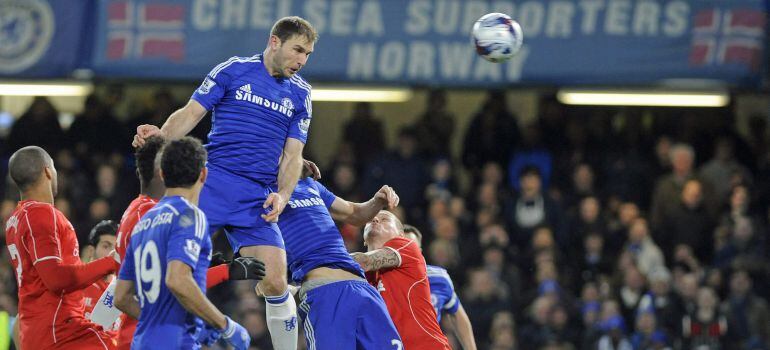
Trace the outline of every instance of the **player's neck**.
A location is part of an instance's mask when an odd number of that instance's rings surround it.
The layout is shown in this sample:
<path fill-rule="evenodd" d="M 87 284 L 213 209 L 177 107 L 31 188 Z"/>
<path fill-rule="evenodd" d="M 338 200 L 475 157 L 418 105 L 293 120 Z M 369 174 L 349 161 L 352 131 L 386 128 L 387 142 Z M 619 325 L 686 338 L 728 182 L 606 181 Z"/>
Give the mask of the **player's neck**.
<path fill-rule="evenodd" d="M 179 196 L 184 198 L 191 203 L 197 206 L 199 202 L 199 198 L 200 190 L 196 190 L 195 188 L 167 188 L 165 194 L 166 197 Z"/>
<path fill-rule="evenodd" d="M 34 201 L 51 204 L 54 204 L 54 198 L 53 194 L 50 189 L 51 188 L 46 189 L 41 186 L 37 186 L 37 188 L 32 188 L 20 194 L 21 201 L 29 200 Z"/>
<path fill-rule="evenodd" d="M 163 196 L 165 191 L 165 186 L 163 186 L 161 181 L 157 181 L 153 180 L 149 185 L 142 183 L 140 185 L 140 193 L 150 197 L 157 200 Z"/>

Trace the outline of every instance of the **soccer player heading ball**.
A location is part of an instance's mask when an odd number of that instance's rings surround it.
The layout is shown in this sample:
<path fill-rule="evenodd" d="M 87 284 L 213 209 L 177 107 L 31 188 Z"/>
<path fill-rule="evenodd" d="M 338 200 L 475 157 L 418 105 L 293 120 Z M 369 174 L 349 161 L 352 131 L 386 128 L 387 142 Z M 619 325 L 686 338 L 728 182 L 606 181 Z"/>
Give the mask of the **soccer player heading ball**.
<path fill-rule="evenodd" d="M 168 140 L 175 140 L 189 133 L 209 111 L 213 111 L 213 123 L 207 146 L 209 175 L 201 193 L 200 206 L 207 218 L 210 233 L 224 227 L 233 250 L 244 256 L 256 257 L 265 263 L 267 274 L 257 287 L 267 297 L 266 317 L 274 348 L 295 350 L 297 346 L 296 305 L 288 290 L 286 278 L 286 256 L 283 240 L 276 222 L 287 203 L 299 179 L 302 168 L 302 151 L 308 135 L 312 114 L 309 84 L 297 74 L 305 65 L 314 48 L 317 33 L 310 23 L 300 17 L 285 17 L 274 24 L 263 53 L 248 57 L 232 57 L 213 68 L 185 106 L 171 115 L 161 128 L 151 125 L 140 125 L 134 138 L 134 146 L 141 146 L 147 137 L 159 134 Z"/>

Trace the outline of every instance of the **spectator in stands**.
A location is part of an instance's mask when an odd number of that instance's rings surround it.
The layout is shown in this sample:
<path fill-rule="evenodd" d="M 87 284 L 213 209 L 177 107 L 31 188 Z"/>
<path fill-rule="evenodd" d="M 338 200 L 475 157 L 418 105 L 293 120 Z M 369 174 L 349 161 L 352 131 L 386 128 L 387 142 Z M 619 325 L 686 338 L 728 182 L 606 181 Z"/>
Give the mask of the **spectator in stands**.
<path fill-rule="evenodd" d="M 448 110 L 446 92 L 443 90 L 431 90 L 428 94 L 426 106 L 426 110 L 417 120 L 413 126 L 417 134 L 419 152 L 424 156 L 429 159 L 437 157 L 447 157 L 451 155 L 451 143 L 455 128 L 455 116 Z"/>
<path fill-rule="evenodd" d="M 679 199 L 686 181 L 694 178 L 693 167 L 695 159 L 695 153 L 693 149 L 690 145 L 679 143 L 671 146 L 669 153 L 669 157 L 672 168 L 672 172 L 659 178 L 654 189 L 651 208 L 651 222 L 654 228 L 660 227 L 666 217 L 670 217 L 675 210 Z"/>
<path fill-rule="evenodd" d="M 628 234 L 630 227 L 635 220 L 640 217 L 640 211 L 638 205 L 632 202 L 625 202 L 620 204 L 616 213 L 609 221 L 607 225 L 605 244 L 608 251 L 613 258 L 618 255 L 627 239 Z"/>
<path fill-rule="evenodd" d="M 626 324 L 634 324 L 635 316 L 638 308 L 646 290 L 646 283 L 645 276 L 636 268 L 633 265 L 622 271 L 622 285 L 618 288 L 616 297 L 619 302 L 620 312 L 623 317 Z"/>
<path fill-rule="evenodd" d="M 350 145 L 356 160 L 356 169 L 361 171 L 365 170 L 368 163 L 376 159 L 385 149 L 385 139 L 383 123 L 373 114 L 371 102 L 359 102 L 354 107 L 353 114 L 350 119 L 344 126 L 343 137 L 343 141 Z"/>
<path fill-rule="evenodd" d="M 475 269 L 470 272 L 469 281 L 463 294 L 463 304 L 468 313 L 471 322 L 474 326 L 474 334 L 477 339 L 483 339 L 487 336 L 483 332 L 490 329 L 493 317 L 497 312 L 502 311 L 509 310 L 511 305 L 506 291 L 498 283 L 489 271 L 482 269 Z"/>
<path fill-rule="evenodd" d="M 720 222 L 720 229 L 717 229 L 717 235 L 716 239 L 722 239 L 722 246 L 719 248 L 721 260 L 713 262 L 725 266 L 730 263 L 735 256 L 741 254 L 757 257 L 764 257 L 766 252 L 767 237 L 761 216 L 751 208 L 749 188 L 744 185 L 737 185 L 731 190 L 728 209 L 723 213 Z"/>
<path fill-rule="evenodd" d="M 715 221 L 706 208 L 704 204 L 703 183 L 696 179 L 691 179 L 686 181 L 683 187 L 677 204 L 664 214 L 662 224 L 655 241 L 667 252 L 671 252 L 676 245 L 683 244 L 691 247 L 700 261 L 710 261 L 713 250 L 713 232 L 715 225 Z"/>
<path fill-rule="evenodd" d="M 665 267 L 665 262 L 663 254 L 660 249 L 655 243 L 650 236 L 649 228 L 645 219 L 641 218 L 636 218 L 629 228 L 628 235 L 628 241 L 626 245 L 625 252 L 629 253 L 641 273 L 646 275 L 654 270 Z"/>
<path fill-rule="evenodd" d="M 69 144 L 71 148 L 79 159 L 85 160 L 89 160 L 96 156 L 101 160 L 111 153 L 117 151 L 126 151 L 129 144 L 129 138 L 122 125 L 110 112 L 102 103 L 95 94 L 91 94 L 86 99 L 82 113 L 76 116 L 67 133 Z"/>
<path fill-rule="evenodd" d="M 517 349 L 516 324 L 513 314 L 508 311 L 501 311 L 494 314 L 491 328 L 489 334 L 489 338 L 491 339 L 491 343 L 488 348 L 492 350 L 510 350 Z"/>
<path fill-rule="evenodd" d="M 586 163 L 580 163 L 573 168 L 571 179 L 571 185 L 564 194 L 564 205 L 568 212 L 573 212 L 583 198 L 590 196 L 596 196 L 598 191 L 595 188 L 595 173 L 592 167 Z"/>
<path fill-rule="evenodd" d="M 590 232 L 584 236 L 581 253 L 570 261 L 576 261 L 580 275 L 579 285 L 599 279 L 603 275 L 610 275 L 612 271 L 612 261 L 609 256 L 605 253 L 604 240 L 603 236 L 595 232 Z"/>
<path fill-rule="evenodd" d="M 508 110 L 505 94 L 501 92 L 491 92 L 480 111 L 472 118 L 464 136 L 462 154 L 462 163 L 472 174 L 474 180 L 478 179 L 480 168 L 489 161 L 502 165 L 508 163 L 511 153 L 520 137 L 518 125 L 515 117 Z"/>
<path fill-rule="evenodd" d="M 504 212 L 505 218 L 512 233 L 513 243 L 518 247 L 522 248 L 528 245 L 535 228 L 542 225 L 547 225 L 553 228 L 555 238 L 561 247 L 565 247 L 567 243 L 564 225 L 564 215 L 558 204 L 548 194 L 543 192 L 541 174 L 538 168 L 530 166 L 523 169 L 520 176 L 520 189 L 515 198 L 507 203 Z"/>
<path fill-rule="evenodd" d="M 452 194 L 458 192 L 458 186 L 453 174 L 452 165 L 449 159 L 441 158 L 434 161 L 432 166 L 430 183 L 426 186 L 426 199 L 429 200 L 436 198 L 447 200 L 451 198 Z"/>
<path fill-rule="evenodd" d="M 603 321 L 600 327 L 605 334 L 596 342 L 595 349 L 600 350 L 632 350 L 633 348 L 630 341 L 626 335 L 626 324 L 622 317 L 618 315 L 619 316 L 613 316 Z"/>
<path fill-rule="evenodd" d="M 16 120 L 12 126 L 7 140 L 8 144 L 6 151 L 12 153 L 24 146 L 35 145 L 42 147 L 50 154 L 55 156 L 57 152 L 65 147 L 66 143 L 66 139 L 65 134 L 59 122 L 58 115 L 59 113 L 47 98 L 38 96 L 34 98 L 32 103 L 28 109 Z"/>
<path fill-rule="evenodd" d="M 661 348 L 666 346 L 667 339 L 666 334 L 663 330 L 658 328 L 655 314 L 652 310 L 646 309 L 648 310 L 641 310 L 636 317 L 636 332 L 630 337 L 631 344 L 634 350 L 644 350 Z"/>
<path fill-rule="evenodd" d="M 734 151 L 734 143 L 729 137 L 723 136 L 716 140 L 714 147 L 714 155 L 710 160 L 700 167 L 699 172 L 700 177 L 706 182 L 713 191 L 714 200 L 720 205 L 726 202 L 732 187 L 736 185 L 735 180 L 741 180 L 745 183 L 751 182 L 751 176 L 748 169 L 744 166 L 736 159 Z"/>
<path fill-rule="evenodd" d="M 404 128 L 399 131 L 398 141 L 395 149 L 383 157 L 370 164 L 364 179 L 363 193 L 376 192 L 382 185 L 386 184 L 399 189 L 400 204 L 406 211 L 408 221 L 415 221 L 421 218 L 423 209 L 425 188 L 429 179 L 421 157 L 417 153 L 417 141 L 415 131 L 410 128 Z"/>
<path fill-rule="evenodd" d="M 684 314 L 684 310 L 681 301 L 671 288 L 672 278 L 670 272 L 665 267 L 652 271 L 648 277 L 650 290 L 644 295 L 640 301 L 637 313 L 648 311 L 653 313 L 657 320 L 657 326 L 665 330 L 669 334 L 676 334 L 679 328 L 679 322 Z"/>
<path fill-rule="evenodd" d="M 747 270 L 734 270 L 730 279 L 730 292 L 722 307 L 727 318 L 728 324 L 728 344 L 726 348 L 735 349 L 752 349 L 770 346 L 770 309 L 767 302 L 761 298 L 756 296 L 752 290 L 752 280 Z"/>
<path fill-rule="evenodd" d="M 696 305 L 695 310 L 684 316 L 682 320 L 682 332 L 681 336 L 684 340 L 684 348 L 693 350 L 706 348 L 715 350 L 726 349 L 725 344 L 725 338 L 728 329 L 726 317 L 719 312 L 719 299 L 715 291 L 709 287 L 702 287 L 697 290 Z"/>
<path fill-rule="evenodd" d="M 601 204 L 596 196 L 588 196 L 581 199 L 578 206 L 572 215 L 568 240 L 568 256 L 575 257 L 580 252 L 579 247 L 587 234 L 594 233 L 604 234 L 607 225 L 602 214 Z"/>

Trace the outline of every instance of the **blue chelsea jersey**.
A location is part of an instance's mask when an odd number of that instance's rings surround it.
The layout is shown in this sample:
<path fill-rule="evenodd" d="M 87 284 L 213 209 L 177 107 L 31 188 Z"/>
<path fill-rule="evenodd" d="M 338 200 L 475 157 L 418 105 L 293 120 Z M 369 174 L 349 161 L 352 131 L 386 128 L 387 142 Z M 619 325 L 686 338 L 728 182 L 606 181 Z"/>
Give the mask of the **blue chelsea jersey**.
<path fill-rule="evenodd" d="M 306 178 L 299 181 L 278 222 L 285 243 L 288 267 L 294 282 L 301 283 L 308 272 L 318 267 L 326 267 L 343 269 L 363 277 L 364 273 L 360 266 L 352 259 L 347 251 L 340 233 L 328 210 L 337 197 L 320 183 L 310 178 Z"/>
<path fill-rule="evenodd" d="M 202 211 L 182 197 L 163 197 L 154 207 L 143 216 L 134 228 L 124 261 L 119 274 L 120 279 L 134 281 L 138 298 L 142 310 L 132 344 L 132 348 L 141 349 L 199 349 L 196 338 L 203 325 L 202 320 L 187 311 L 166 286 L 165 282 L 167 265 L 172 261 L 177 260 L 189 266 L 192 271 L 192 276 L 201 290 L 205 292 L 207 271 L 210 263 L 212 247 L 205 216 Z"/>
<path fill-rule="evenodd" d="M 212 112 L 212 127 L 208 137 L 208 165 L 265 185 L 272 185 L 276 183 L 279 161 L 286 139 L 291 138 L 306 142 L 312 116 L 312 106 L 310 96 L 311 86 L 298 75 L 287 78 L 276 78 L 270 75 L 262 61 L 262 54 L 249 57 L 233 57 L 213 68 L 191 98 Z"/>
<path fill-rule="evenodd" d="M 442 314 L 445 311 L 451 314 L 456 313 L 460 306 L 460 302 L 454 290 L 454 287 L 451 279 L 447 271 L 439 266 L 427 265 L 427 273 L 430 285 L 431 301 L 436 312 L 439 322 L 440 322 Z"/>

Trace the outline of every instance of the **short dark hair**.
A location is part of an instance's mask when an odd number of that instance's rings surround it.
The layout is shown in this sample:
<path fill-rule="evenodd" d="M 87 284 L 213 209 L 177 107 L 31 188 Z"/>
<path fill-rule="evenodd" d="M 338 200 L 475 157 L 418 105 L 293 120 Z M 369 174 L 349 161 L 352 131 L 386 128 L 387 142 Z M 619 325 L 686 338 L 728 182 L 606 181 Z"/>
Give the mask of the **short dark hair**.
<path fill-rule="evenodd" d="M 163 173 L 164 184 L 168 188 L 187 188 L 192 187 L 199 178 L 201 172 L 205 165 L 207 158 L 207 153 L 199 140 L 191 137 L 185 137 L 178 140 L 172 141 L 165 146 L 162 151 L 161 162 L 161 169 Z"/>
<path fill-rule="evenodd" d="M 318 34 L 314 27 L 306 20 L 297 16 L 288 16 L 280 19 L 274 24 L 271 30 L 271 35 L 275 35 L 280 39 L 282 43 L 296 35 L 304 36 L 309 42 L 315 42 L 318 38 Z"/>
<path fill-rule="evenodd" d="M 138 148 L 135 152 L 135 164 L 141 183 L 148 184 L 152 181 L 155 173 L 155 162 L 158 153 L 163 146 L 165 141 L 161 136 L 153 136 L 146 139 L 144 145 Z"/>
<path fill-rule="evenodd" d="M 533 165 L 528 165 L 524 167 L 523 167 L 519 173 L 520 179 L 521 177 L 530 176 L 535 176 L 539 178 L 542 178 L 542 174 L 540 169 L 537 166 Z"/>
<path fill-rule="evenodd" d="M 403 226 L 403 230 L 404 234 L 414 234 L 420 244 L 422 241 L 423 236 L 419 230 L 414 226 L 408 224 L 404 224 Z"/>
<path fill-rule="evenodd" d="M 38 182 L 45 167 L 50 165 L 52 160 L 49 154 L 43 149 L 37 146 L 27 146 L 18 150 L 10 157 L 8 166 L 9 168 L 9 175 L 20 191 L 25 191 Z"/>
<path fill-rule="evenodd" d="M 117 236 L 118 225 L 112 220 L 103 220 L 96 224 L 91 230 L 89 234 L 88 240 L 89 244 L 95 247 L 98 245 L 101 236 L 106 235 Z"/>

